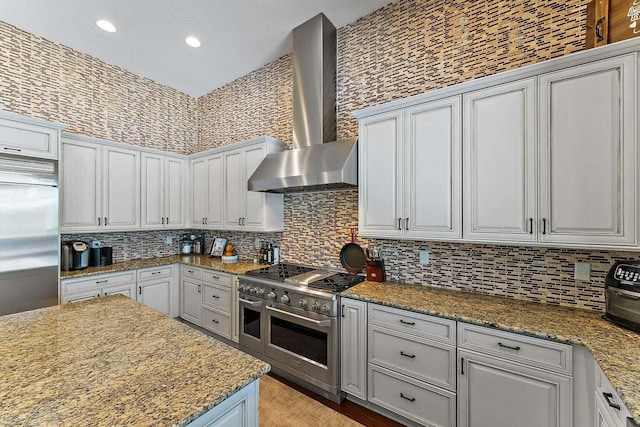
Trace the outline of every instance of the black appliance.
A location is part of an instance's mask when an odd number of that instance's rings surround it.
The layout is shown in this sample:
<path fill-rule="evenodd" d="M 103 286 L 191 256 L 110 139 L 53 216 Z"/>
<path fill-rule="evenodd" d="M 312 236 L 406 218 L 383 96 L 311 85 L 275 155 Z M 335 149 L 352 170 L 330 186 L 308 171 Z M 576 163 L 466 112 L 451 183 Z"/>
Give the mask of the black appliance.
<path fill-rule="evenodd" d="M 612 322 L 632 330 L 640 332 L 640 261 L 617 261 L 610 269 L 605 280 L 605 288 L 606 314 L 604 318 Z"/>
<path fill-rule="evenodd" d="M 101 248 L 90 248 L 89 265 L 92 267 L 107 266 L 112 264 L 112 253 L 113 255 L 112 247 L 103 247 Z"/>
<path fill-rule="evenodd" d="M 69 241 L 62 243 L 61 260 L 61 268 L 63 271 L 74 270 L 79 270 L 87 268 L 89 265 L 89 246 L 86 242 L 80 241 Z"/>

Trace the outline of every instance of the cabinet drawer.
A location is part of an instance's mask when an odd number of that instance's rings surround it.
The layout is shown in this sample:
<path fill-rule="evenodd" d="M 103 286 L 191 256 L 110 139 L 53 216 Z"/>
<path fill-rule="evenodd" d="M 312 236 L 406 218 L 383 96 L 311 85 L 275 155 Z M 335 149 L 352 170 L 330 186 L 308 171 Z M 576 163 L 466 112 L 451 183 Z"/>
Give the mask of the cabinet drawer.
<path fill-rule="evenodd" d="M 97 298 L 99 298 L 99 296 L 98 291 L 94 291 L 96 292 L 80 294 L 71 296 L 63 296 L 62 299 L 63 304 L 74 303 L 85 301 Z"/>
<path fill-rule="evenodd" d="M 431 341 L 416 338 L 409 335 L 376 326 L 370 326 L 368 334 L 369 340 L 369 362 L 394 370 L 420 380 L 454 391 L 456 387 L 455 380 L 455 370 L 456 356 L 455 347 Z"/>
<path fill-rule="evenodd" d="M 58 154 L 58 130 L 34 125 L 6 119 L 0 119 L 0 152 L 5 153 L 48 158 L 56 159 Z"/>
<path fill-rule="evenodd" d="M 456 332 L 455 321 L 440 318 L 398 309 L 373 304 L 369 304 L 369 324 L 379 325 L 393 330 L 400 331 L 424 337 L 453 345 L 456 343 Z"/>
<path fill-rule="evenodd" d="M 193 279 L 200 280 L 202 280 L 202 270 L 198 268 L 191 267 L 182 265 L 184 266 L 181 266 L 181 274 L 183 278 L 186 277 Z"/>
<path fill-rule="evenodd" d="M 231 328 L 230 315 L 206 307 L 202 307 L 202 326 L 207 329 L 225 338 L 230 339 L 231 337 Z"/>
<path fill-rule="evenodd" d="M 166 266 L 164 267 L 160 267 L 144 269 L 138 270 L 137 275 L 139 282 L 169 277 L 173 274 L 173 266 Z"/>
<path fill-rule="evenodd" d="M 599 409 L 607 416 L 614 420 L 616 425 L 627 426 L 627 417 L 632 417 L 624 403 L 618 394 L 599 367 L 596 367 L 596 402 L 600 401 Z"/>
<path fill-rule="evenodd" d="M 231 276 L 227 274 L 216 271 L 208 270 L 202 270 L 203 278 L 202 276 L 203 281 L 223 286 L 230 288 L 231 286 Z"/>
<path fill-rule="evenodd" d="M 456 418 L 455 412 L 456 400 L 455 393 L 444 390 L 377 366 L 369 363 L 368 378 L 368 400 L 371 402 L 419 423 L 428 426 L 454 427 Z"/>
<path fill-rule="evenodd" d="M 204 289 L 203 303 L 209 306 L 218 310 L 226 313 L 230 313 L 231 305 L 231 294 L 230 289 L 221 286 L 205 283 L 203 287 Z"/>
<path fill-rule="evenodd" d="M 108 286 L 125 283 L 136 283 L 136 274 L 135 270 L 122 273 L 105 275 L 91 276 L 91 278 L 76 279 L 62 280 L 62 293 L 65 294 L 85 291 L 102 288 Z"/>
<path fill-rule="evenodd" d="M 470 324 L 458 323 L 458 347 L 468 349 L 541 368 L 552 370 L 570 375 L 572 374 L 572 350 L 571 346 L 549 341 L 497 330 Z"/>

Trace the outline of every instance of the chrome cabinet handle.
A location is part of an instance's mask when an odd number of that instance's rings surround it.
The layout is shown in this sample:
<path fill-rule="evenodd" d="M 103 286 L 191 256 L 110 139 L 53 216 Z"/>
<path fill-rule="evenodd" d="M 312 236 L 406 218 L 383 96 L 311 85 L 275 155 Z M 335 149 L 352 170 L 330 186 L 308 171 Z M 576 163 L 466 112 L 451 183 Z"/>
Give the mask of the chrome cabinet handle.
<path fill-rule="evenodd" d="M 413 355 L 405 353 L 402 351 L 400 351 L 401 356 L 403 356 L 413 359 L 417 356 L 414 353 Z"/>
<path fill-rule="evenodd" d="M 400 318 L 400 323 L 407 325 L 413 326 L 417 323 L 413 322 L 408 322 L 401 319 Z"/>
<path fill-rule="evenodd" d="M 249 305 L 253 307 L 258 307 L 262 305 L 262 301 L 259 301 L 253 302 L 245 299 L 239 298 L 239 302 Z"/>
<path fill-rule="evenodd" d="M 402 398 L 407 400 L 411 402 L 415 402 L 416 398 L 412 398 L 405 396 L 401 391 L 400 395 Z"/>
<path fill-rule="evenodd" d="M 620 405 L 611 402 L 612 397 L 613 399 L 613 393 L 603 392 L 603 396 L 604 396 L 606 400 L 608 405 L 613 408 L 619 410 L 621 409 Z"/>
<path fill-rule="evenodd" d="M 267 306 L 267 310 L 275 312 L 296 318 L 304 321 L 310 323 L 314 324 L 321 327 L 327 327 L 331 325 L 331 320 L 325 320 L 319 321 L 311 319 L 307 317 L 281 310 Z"/>
<path fill-rule="evenodd" d="M 529 234 L 533 234 L 533 218 L 529 218 L 529 225 L 530 227 Z"/>
<path fill-rule="evenodd" d="M 513 350 L 518 351 L 522 348 L 521 347 L 517 346 L 516 347 L 510 346 L 503 344 L 500 342 L 498 342 L 499 347 L 504 348 L 505 348 Z"/>

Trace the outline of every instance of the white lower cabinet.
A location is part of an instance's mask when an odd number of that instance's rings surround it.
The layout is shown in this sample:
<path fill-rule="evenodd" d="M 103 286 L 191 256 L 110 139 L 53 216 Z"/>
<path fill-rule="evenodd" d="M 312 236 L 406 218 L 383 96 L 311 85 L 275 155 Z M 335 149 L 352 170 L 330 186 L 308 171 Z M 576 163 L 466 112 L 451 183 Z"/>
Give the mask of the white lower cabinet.
<path fill-rule="evenodd" d="M 180 317 L 183 319 L 209 330 L 226 339 L 232 340 L 232 305 L 233 301 L 232 294 L 232 275 L 215 271 L 191 267 L 183 265 L 181 269 L 180 288 Z"/>
<path fill-rule="evenodd" d="M 510 427 L 516 425 L 520 427 L 572 427 L 573 410 L 571 364 L 572 346 L 458 322 L 458 427 Z"/>
<path fill-rule="evenodd" d="M 368 401 L 423 425 L 437 427 L 454 427 L 456 423 L 455 340 L 456 329 L 454 321 L 373 304 L 368 304 L 368 376 L 367 393 Z"/>
<path fill-rule="evenodd" d="M 78 302 L 107 296 L 115 294 L 122 294 L 132 299 L 136 300 L 136 277 L 135 270 L 109 274 L 96 275 L 85 277 L 61 280 L 61 290 L 60 292 L 62 304 Z"/>
<path fill-rule="evenodd" d="M 156 267 L 138 270 L 138 301 L 165 314 L 172 315 L 172 298 L 175 291 L 175 283 L 174 266 L 164 266 L 162 267 Z"/>
<path fill-rule="evenodd" d="M 596 427 L 627 427 L 628 423 L 628 419 L 631 415 L 619 395 L 599 367 L 596 367 L 595 390 Z M 629 425 L 636 425 L 630 422 Z"/>
<path fill-rule="evenodd" d="M 341 388 L 343 392 L 363 400 L 367 400 L 367 303 L 360 301 L 342 298 L 341 321 Z"/>

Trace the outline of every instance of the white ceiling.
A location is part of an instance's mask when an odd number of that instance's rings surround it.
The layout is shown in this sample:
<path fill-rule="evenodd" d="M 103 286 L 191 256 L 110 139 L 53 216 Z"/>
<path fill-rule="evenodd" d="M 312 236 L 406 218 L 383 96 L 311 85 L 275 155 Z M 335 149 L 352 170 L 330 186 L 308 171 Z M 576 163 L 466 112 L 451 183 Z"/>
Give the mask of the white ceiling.
<path fill-rule="evenodd" d="M 322 11 L 338 29 L 393 1 L 391 0 L 0 0 L 0 19 L 19 28 L 67 46 L 194 96 L 199 96 L 230 82 L 292 51 L 291 30 Z M 97 19 L 109 19 L 119 30 L 111 35 L 101 30 L 94 24 Z M 197 49 L 188 47 L 184 42 L 186 35 L 196 35 L 201 41 L 203 46 Z"/>

